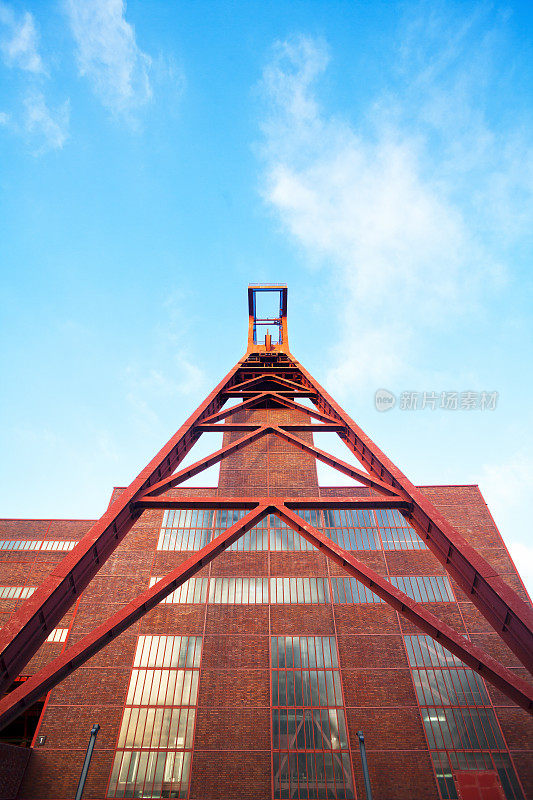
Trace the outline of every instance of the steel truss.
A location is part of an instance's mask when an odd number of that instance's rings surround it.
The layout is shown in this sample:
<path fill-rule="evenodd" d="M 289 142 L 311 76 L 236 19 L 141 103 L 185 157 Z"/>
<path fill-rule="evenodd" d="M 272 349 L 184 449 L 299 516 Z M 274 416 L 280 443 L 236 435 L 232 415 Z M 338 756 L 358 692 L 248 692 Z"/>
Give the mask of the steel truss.
<path fill-rule="evenodd" d="M 294 513 L 299 508 L 398 508 L 451 576 L 529 672 L 533 673 L 533 610 L 495 572 L 485 559 L 465 540 L 294 358 L 288 348 L 286 311 L 287 307 L 286 287 L 275 288 L 280 292 L 279 344 L 273 344 L 268 332 L 263 343 L 258 343 L 253 293 L 266 287 L 249 288 L 249 335 L 247 352 L 192 415 L 107 510 L 71 552 L 67 554 L 38 589 L 20 607 L 0 633 L 0 693 L 10 685 L 147 508 L 239 508 L 248 510 L 248 514 L 69 649 L 0 701 L 0 729 L 65 678 L 271 512 L 276 515 L 419 628 L 439 642 L 524 709 L 533 714 L 533 687 L 391 584 Z M 363 484 L 350 498 L 195 497 L 164 495 L 173 487 L 265 436 L 275 436 Z M 289 409 L 307 414 L 308 424 L 259 424 L 230 421 L 235 415 L 248 410 L 271 408 Z M 203 432 L 237 432 L 245 434 L 187 468 L 176 470 Z M 360 470 L 305 441 L 298 434 L 309 432 L 336 432 L 364 468 Z M 304 396 L 314 402 L 314 409 L 297 403 L 294 398 Z M 229 398 L 242 398 L 240 404 L 224 407 Z"/>

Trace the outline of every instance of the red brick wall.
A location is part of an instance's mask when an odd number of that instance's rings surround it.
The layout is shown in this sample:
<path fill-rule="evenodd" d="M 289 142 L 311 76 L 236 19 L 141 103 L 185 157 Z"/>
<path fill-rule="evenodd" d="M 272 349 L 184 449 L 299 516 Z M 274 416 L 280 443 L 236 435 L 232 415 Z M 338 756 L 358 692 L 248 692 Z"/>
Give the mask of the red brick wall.
<path fill-rule="evenodd" d="M 84 797 L 96 799 L 105 795 L 138 633 L 202 634 L 203 654 L 190 797 L 196 800 L 238 797 L 254 800 L 266 800 L 271 794 L 269 635 L 336 635 L 358 795 L 364 797 L 356 730 L 364 730 L 375 800 L 434 800 L 438 795 L 401 635 L 414 629 L 386 605 L 340 606 L 191 606 L 167 604 L 153 610 L 51 693 L 39 732 L 47 736 L 46 744 L 34 751 L 19 798 L 26 800 L 72 798 L 92 724 L 99 721 L 101 728 Z M 77 608 L 71 610 L 60 627 L 70 627 L 69 646 L 147 586 L 151 575 L 163 575 L 186 557 L 181 553 L 155 552 L 163 512 L 146 512 L 85 592 Z M 251 496 L 319 493 L 314 459 L 270 436 L 221 462 L 219 493 Z M 521 589 L 517 574 L 477 487 L 423 487 L 436 506 L 495 567 L 508 584 Z M 319 552 L 273 553 L 228 553 L 221 556 L 201 574 L 226 575 L 334 575 L 342 572 Z M 521 674 L 525 672 L 466 597 L 454 586 L 459 603 L 433 604 L 431 610 Z M 522 781 L 530 781 L 531 745 L 529 718 L 502 695 L 488 687 Z M 383 574 L 443 574 L 442 565 L 427 551 L 358 553 L 358 557 Z M 0 565 L 7 584 L 37 585 L 64 555 L 45 552 L 3 555 Z M 22 535 L 67 539 L 80 537 L 91 523 L 72 521 L 5 521 L 0 521 L 0 539 Z M 256 410 L 235 421 L 298 422 L 306 416 L 288 412 Z M 26 670 L 35 671 L 64 646 L 45 644 Z M 322 496 L 357 494 L 359 489 L 320 488 Z M 202 494 L 202 489 L 174 489 L 173 493 Z M 0 609 L 6 618 L 14 608 L 3 604 Z M 225 444 L 242 434 L 225 434 Z"/>

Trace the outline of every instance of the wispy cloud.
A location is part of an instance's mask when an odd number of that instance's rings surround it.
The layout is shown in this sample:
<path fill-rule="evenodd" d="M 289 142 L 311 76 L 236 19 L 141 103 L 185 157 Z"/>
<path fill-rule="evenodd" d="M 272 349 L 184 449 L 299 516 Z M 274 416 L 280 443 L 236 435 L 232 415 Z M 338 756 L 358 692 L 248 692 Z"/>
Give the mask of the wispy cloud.
<path fill-rule="evenodd" d="M 131 362 L 124 371 L 123 378 L 126 389 L 126 399 L 133 413 L 136 425 L 152 433 L 162 427 L 166 429 L 165 421 L 166 417 L 172 427 L 182 417 L 191 404 L 200 399 L 201 395 L 207 388 L 207 376 L 204 370 L 196 361 L 189 345 L 191 324 L 187 309 L 186 299 L 181 291 L 170 292 L 155 317 L 159 320 L 153 331 L 150 362 L 140 359 Z M 184 406 L 180 412 L 180 402 Z"/>
<path fill-rule="evenodd" d="M 24 12 L 19 16 L 8 6 L 2 3 L 0 7 L 0 22 L 4 28 L 0 46 L 0 50 L 6 64 L 10 67 L 15 67 L 36 74 L 42 74 L 46 71 L 39 50 L 39 41 L 37 29 L 33 15 L 29 12 Z"/>
<path fill-rule="evenodd" d="M 18 70 L 23 76 L 23 87 L 19 107 L 10 113 L 4 112 L 0 115 L 0 124 L 23 136 L 36 156 L 50 150 L 61 149 L 67 140 L 69 133 L 69 100 L 54 109 L 48 103 L 42 86 L 50 78 L 39 49 L 39 37 L 37 25 L 33 15 L 27 11 L 17 15 L 12 8 L 4 4 L 0 4 L 0 27 L 2 31 L 0 42 L 0 52 L 5 66 L 13 70 Z"/>
<path fill-rule="evenodd" d="M 49 107 L 42 92 L 37 91 L 29 94 L 25 99 L 24 104 L 25 108 L 24 121 L 25 130 L 35 146 L 35 153 L 39 154 L 49 149 L 61 149 L 68 138 L 69 116 L 69 101 L 65 101 L 62 105 L 55 109 Z"/>
<path fill-rule="evenodd" d="M 490 127 L 486 120 L 479 83 L 486 71 L 490 43 L 484 41 L 474 53 L 470 34 L 478 22 L 475 16 L 455 29 L 435 13 L 425 26 L 417 19 L 406 28 L 394 70 L 395 92 L 385 90 L 366 107 L 358 124 L 327 111 L 317 98 L 330 57 L 326 43 L 304 35 L 276 44 L 261 85 L 266 103 L 262 121 L 262 195 L 312 268 L 322 269 L 337 299 L 338 337 L 327 382 L 341 396 L 356 388 L 387 384 L 412 369 L 420 342 L 428 332 L 441 330 L 467 311 L 474 309 L 509 277 L 502 248 L 493 246 L 496 239 L 511 238 L 523 230 L 533 206 L 533 147 L 522 131 Z"/>
<path fill-rule="evenodd" d="M 121 0 L 65 0 L 65 7 L 76 44 L 76 55 L 80 74 L 88 78 L 96 95 L 113 114 L 127 116 L 149 102 L 152 96 L 150 75 L 152 58 L 138 46 L 134 28 L 125 18 L 126 4 Z"/>

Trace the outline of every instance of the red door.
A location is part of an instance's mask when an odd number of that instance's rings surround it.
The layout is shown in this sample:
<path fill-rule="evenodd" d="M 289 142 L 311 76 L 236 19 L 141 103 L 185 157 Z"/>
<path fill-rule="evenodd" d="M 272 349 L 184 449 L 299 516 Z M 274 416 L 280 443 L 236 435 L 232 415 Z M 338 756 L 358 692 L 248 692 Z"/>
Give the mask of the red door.
<path fill-rule="evenodd" d="M 464 800 L 505 800 L 505 796 L 498 775 L 495 771 L 461 771 L 454 774 L 459 792 L 460 797 Z"/>

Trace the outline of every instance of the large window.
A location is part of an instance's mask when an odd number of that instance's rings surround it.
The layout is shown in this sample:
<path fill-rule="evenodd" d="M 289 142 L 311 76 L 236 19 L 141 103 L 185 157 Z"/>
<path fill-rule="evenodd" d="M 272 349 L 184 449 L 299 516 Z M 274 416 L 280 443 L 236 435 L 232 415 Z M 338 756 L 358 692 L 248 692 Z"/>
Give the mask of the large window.
<path fill-rule="evenodd" d="M 442 798 L 452 800 L 457 798 L 456 786 L 452 776 L 452 770 L 498 770 L 507 800 L 523 800 L 523 796 L 483 680 L 481 677 L 430 637 L 423 635 L 405 635 L 405 642 L 414 684 Z"/>
<path fill-rule="evenodd" d="M 272 680 L 272 722 L 274 798 L 354 798 L 354 792 L 345 715 L 343 704 L 337 651 L 334 637 L 306 636 L 276 636 L 271 638 Z"/>
<path fill-rule="evenodd" d="M 285 576 L 281 577 L 254 577 L 226 576 L 228 577 L 191 578 L 166 597 L 161 603 L 179 603 L 196 604 L 208 602 L 214 604 L 324 604 L 332 601 L 339 604 L 371 604 L 384 602 L 379 597 L 355 578 L 336 576 L 330 578 L 320 577 Z M 448 578 L 441 576 L 393 576 L 389 578 L 392 585 L 398 587 L 410 597 L 420 602 L 445 602 L 454 600 L 452 589 Z M 151 577 L 149 586 L 153 586 L 161 577 Z"/>
<path fill-rule="evenodd" d="M 64 551 L 73 549 L 79 542 L 72 540 L 0 540 L 0 551 Z"/>
<path fill-rule="evenodd" d="M 324 531 L 329 538 L 347 550 L 403 550 L 426 549 L 425 545 L 398 510 L 378 510 L 362 509 L 352 510 L 330 509 L 324 511 L 311 509 L 300 509 L 296 513 L 313 526 Z M 221 510 L 197 510 L 165 511 L 158 546 L 158 550 L 198 550 L 243 517 L 248 511 L 241 509 L 225 509 Z M 227 549 L 234 551 L 312 551 L 315 547 L 276 516 L 271 514 L 242 536 Z"/>
<path fill-rule="evenodd" d="M 201 637 L 173 636 L 140 636 L 138 641 L 107 797 L 179 798 L 187 796 L 190 772 L 201 653 Z"/>

